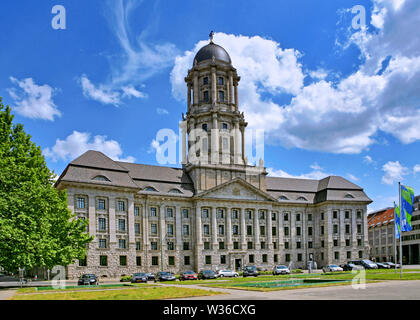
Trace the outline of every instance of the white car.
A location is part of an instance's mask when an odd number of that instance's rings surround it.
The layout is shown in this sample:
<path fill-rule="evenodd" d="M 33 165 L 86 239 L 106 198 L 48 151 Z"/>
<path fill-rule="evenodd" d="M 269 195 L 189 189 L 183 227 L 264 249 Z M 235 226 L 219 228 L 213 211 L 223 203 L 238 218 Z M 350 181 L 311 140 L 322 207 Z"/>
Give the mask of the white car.
<path fill-rule="evenodd" d="M 286 274 L 290 274 L 290 271 L 288 267 L 284 265 L 278 265 L 273 268 L 273 275 Z"/>
<path fill-rule="evenodd" d="M 239 274 L 236 272 L 232 270 L 218 270 L 216 273 L 217 277 L 223 278 L 224 277 L 239 277 Z"/>
<path fill-rule="evenodd" d="M 342 268 L 337 265 L 336 265 L 330 264 L 332 265 L 328 265 L 323 268 L 323 272 L 342 272 L 343 270 L 343 268 Z"/>

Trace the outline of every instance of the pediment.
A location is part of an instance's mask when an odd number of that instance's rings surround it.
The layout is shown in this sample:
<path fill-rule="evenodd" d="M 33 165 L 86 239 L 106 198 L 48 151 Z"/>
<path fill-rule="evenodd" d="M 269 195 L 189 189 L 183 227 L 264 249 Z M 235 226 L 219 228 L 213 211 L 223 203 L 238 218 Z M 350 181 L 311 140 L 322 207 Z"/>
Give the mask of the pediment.
<path fill-rule="evenodd" d="M 265 201 L 276 201 L 276 199 L 240 178 L 235 179 L 198 194 L 197 197 L 202 198 L 227 199 L 242 200 Z"/>

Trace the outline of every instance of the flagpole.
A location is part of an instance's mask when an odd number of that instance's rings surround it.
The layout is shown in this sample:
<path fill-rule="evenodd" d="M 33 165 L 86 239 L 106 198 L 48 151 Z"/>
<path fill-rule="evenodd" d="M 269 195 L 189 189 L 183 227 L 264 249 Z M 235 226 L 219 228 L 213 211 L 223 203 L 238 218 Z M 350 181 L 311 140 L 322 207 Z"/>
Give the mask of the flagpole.
<path fill-rule="evenodd" d="M 394 200 L 394 262 L 395 266 L 394 267 L 396 273 L 397 271 L 397 254 L 396 239 L 397 233 L 396 235 L 397 229 L 395 228 L 398 228 L 396 217 L 397 214 L 396 209 L 396 205 Z"/>
<path fill-rule="evenodd" d="M 399 197 L 400 215 L 400 276 L 402 280 L 403 274 L 402 255 L 402 241 L 403 223 L 402 219 L 403 215 L 403 210 L 401 200 L 401 184 L 399 181 Z"/>

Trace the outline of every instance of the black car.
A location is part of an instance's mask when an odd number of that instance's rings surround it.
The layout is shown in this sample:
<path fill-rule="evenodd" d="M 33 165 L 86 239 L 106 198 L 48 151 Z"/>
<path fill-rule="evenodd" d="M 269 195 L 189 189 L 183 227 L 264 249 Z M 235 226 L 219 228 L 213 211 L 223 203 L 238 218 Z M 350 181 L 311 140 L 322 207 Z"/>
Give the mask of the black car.
<path fill-rule="evenodd" d="M 150 281 L 154 281 L 155 279 L 155 275 L 154 275 L 151 273 L 146 273 L 147 280 Z"/>
<path fill-rule="evenodd" d="M 362 265 L 357 265 L 353 263 L 349 262 L 351 263 L 349 263 L 342 265 L 341 264 L 341 269 L 342 267 L 344 272 L 345 271 L 360 270 L 364 269 Z"/>
<path fill-rule="evenodd" d="M 243 268 L 243 277 L 252 276 L 256 277 L 260 274 L 255 266 L 247 266 Z"/>
<path fill-rule="evenodd" d="M 158 272 L 156 275 L 154 282 L 161 281 L 175 281 L 176 279 L 176 277 L 170 272 Z"/>
<path fill-rule="evenodd" d="M 198 279 L 204 279 L 202 280 L 209 279 L 217 279 L 217 276 L 215 272 L 211 270 L 202 270 L 198 275 Z"/>
<path fill-rule="evenodd" d="M 78 281 L 78 285 L 97 285 L 99 284 L 99 280 L 97 276 L 94 274 L 83 274 L 79 279 Z"/>
<path fill-rule="evenodd" d="M 143 283 L 147 283 L 148 279 L 146 273 L 134 273 L 132 277 L 132 281 L 130 282 L 135 283 L 139 283 L 139 282 Z"/>

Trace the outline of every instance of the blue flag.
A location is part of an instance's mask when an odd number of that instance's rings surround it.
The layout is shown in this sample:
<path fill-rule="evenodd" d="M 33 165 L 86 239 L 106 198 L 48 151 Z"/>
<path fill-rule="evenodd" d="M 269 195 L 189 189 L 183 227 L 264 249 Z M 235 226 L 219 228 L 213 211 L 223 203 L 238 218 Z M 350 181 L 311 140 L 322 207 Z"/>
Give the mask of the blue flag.
<path fill-rule="evenodd" d="M 400 210 L 399 206 L 397 206 L 394 202 L 394 217 L 395 235 L 396 239 L 399 239 L 400 237 L 400 228 L 401 230 L 400 223 Z"/>
<path fill-rule="evenodd" d="M 412 188 L 405 186 L 401 185 L 401 229 L 403 232 L 406 231 L 411 231 L 412 229 L 411 221 L 413 209 L 414 197 L 414 192 Z"/>

